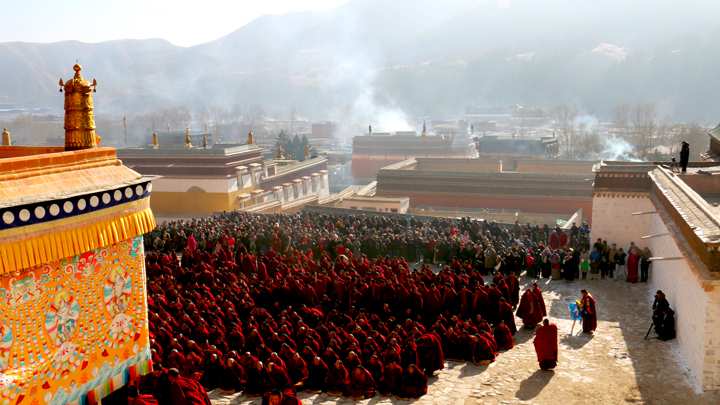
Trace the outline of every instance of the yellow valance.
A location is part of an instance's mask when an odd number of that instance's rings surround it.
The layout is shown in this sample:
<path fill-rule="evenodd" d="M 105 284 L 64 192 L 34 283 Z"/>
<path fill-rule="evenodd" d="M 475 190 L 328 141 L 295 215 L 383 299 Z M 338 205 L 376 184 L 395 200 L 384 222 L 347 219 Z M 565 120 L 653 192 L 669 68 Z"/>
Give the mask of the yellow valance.
<path fill-rule="evenodd" d="M 86 224 L 70 229 L 63 227 L 54 232 L 44 234 L 13 242 L 0 243 L 0 274 L 33 268 L 44 264 L 80 254 L 112 244 L 120 242 L 152 231 L 156 226 L 150 207 L 133 212 L 125 212 L 121 215 L 98 222 Z"/>

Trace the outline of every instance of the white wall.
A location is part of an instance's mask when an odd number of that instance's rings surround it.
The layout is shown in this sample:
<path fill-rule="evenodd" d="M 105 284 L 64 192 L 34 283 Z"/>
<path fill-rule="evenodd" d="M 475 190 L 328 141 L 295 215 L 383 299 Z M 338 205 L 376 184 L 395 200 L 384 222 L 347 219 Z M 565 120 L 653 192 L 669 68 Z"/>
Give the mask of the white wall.
<path fill-rule="evenodd" d="M 707 302 L 707 297 L 696 273 L 691 269 L 687 259 L 682 260 L 660 261 L 652 262 L 650 280 L 653 292 L 661 289 L 665 294 L 672 308 L 676 313 L 676 322 L 677 340 L 687 363 L 698 381 L 702 382 L 703 374 L 703 361 L 704 357 Z M 649 239 L 647 244 L 636 242 L 640 247 L 648 246 L 652 252 L 654 256 L 675 257 L 684 255 L 671 235 Z M 659 214 L 644 215 L 650 219 L 650 234 L 658 234 L 670 232 L 664 223 Z"/>
<path fill-rule="evenodd" d="M 656 211 L 648 196 L 637 195 L 633 197 L 616 195 L 615 197 L 593 197 L 592 223 L 591 234 L 593 241 L 598 238 L 608 240 L 608 244 L 615 243 L 624 249 L 630 246 L 630 242 L 634 241 L 636 245 L 643 246 L 639 237 L 649 235 L 651 217 L 659 214 L 632 215 L 633 212 L 641 212 Z"/>

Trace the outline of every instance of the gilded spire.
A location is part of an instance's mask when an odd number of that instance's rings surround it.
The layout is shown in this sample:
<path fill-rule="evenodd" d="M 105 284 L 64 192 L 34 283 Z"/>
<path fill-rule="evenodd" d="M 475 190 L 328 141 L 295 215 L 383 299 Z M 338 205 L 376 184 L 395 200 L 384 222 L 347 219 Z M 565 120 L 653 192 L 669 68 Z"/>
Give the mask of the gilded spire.
<path fill-rule="evenodd" d="M 193 147 L 191 143 L 190 134 L 189 124 L 186 124 L 186 135 L 185 144 L 185 148 L 189 148 L 188 149 Z"/>
<path fill-rule="evenodd" d="M 158 143 L 157 132 L 154 132 L 153 135 L 153 146 L 158 146 Z"/>
<path fill-rule="evenodd" d="M 248 135 L 248 144 L 251 145 L 254 143 L 253 139 L 253 135 L 251 130 Z"/>
<path fill-rule="evenodd" d="M 203 148 L 206 149 L 207 149 L 207 143 L 206 134 L 203 134 Z"/>
<path fill-rule="evenodd" d="M 80 73 L 82 68 L 78 63 L 72 68 L 76 72 L 72 79 L 68 80 L 63 84 L 61 78 L 60 83 L 62 87 L 60 91 L 65 91 L 65 122 L 64 126 L 65 132 L 65 147 L 66 151 L 92 148 L 96 148 L 100 142 L 100 138 L 95 132 L 95 124 L 94 120 L 92 92 L 96 91 L 97 82 L 94 78 L 92 84 L 83 78 Z"/>
<path fill-rule="evenodd" d="M 307 146 L 305 148 L 306 156 L 310 156 L 309 145 L 305 145 Z"/>
<path fill-rule="evenodd" d="M 278 140 L 276 152 L 275 159 L 283 159 L 285 153 L 281 146 L 280 142 Z"/>
<path fill-rule="evenodd" d="M 7 127 L 5 127 L 3 132 L 2 133 L 2 146 L 11 146 L 11 141 L 9 132 L 7 131 Z"/>

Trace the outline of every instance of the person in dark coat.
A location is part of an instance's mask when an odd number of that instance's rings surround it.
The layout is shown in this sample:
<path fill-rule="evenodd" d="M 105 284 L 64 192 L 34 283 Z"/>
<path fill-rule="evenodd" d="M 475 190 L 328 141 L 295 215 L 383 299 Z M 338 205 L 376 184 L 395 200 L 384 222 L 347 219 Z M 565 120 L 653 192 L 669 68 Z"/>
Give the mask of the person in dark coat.
<path fill-rule="evenodd" d="M 680 162 L 682 169 L 682 173 L 686 173 L 686 168 L 688 164 L 689 160 L 690 151 L 689 150 L 689 145 L 687 142 L 683 141 L 682 143 L 682 147 L 680 153 Z"/>

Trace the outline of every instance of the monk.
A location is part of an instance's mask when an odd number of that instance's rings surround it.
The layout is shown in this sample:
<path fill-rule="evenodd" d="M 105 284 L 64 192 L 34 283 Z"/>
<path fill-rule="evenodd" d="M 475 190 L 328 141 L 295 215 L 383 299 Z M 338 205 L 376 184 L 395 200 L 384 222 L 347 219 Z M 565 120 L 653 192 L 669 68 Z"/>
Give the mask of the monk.
<path fill-rule="evenodd" d="M 406 371 L 402 373 L 402 378 L 397 398 L 401 400 L 407 400 L 410 398 L 418 398 L 427 393 L 427 376 L 420 372 L 415 365 L 410 365 Z"/>
<path fill-rule="evenodd" d="M 347 371 L 341 360 L 337 360 L 334 365 L 331 369 L 328 374 L 327 390 L 328 395 L 335 396 L 342 396 L 347 389 L 348 378 L 349 376 Z"/>
<path fill-rule="evenodd" d="M 308 377 L 308 371 L 306 362 L 302 358 L 298 352 L 295 352 L 290 360 L 287 365 L 289 374 L 296 386 L 303 386 L 304 382 Z"/>
<path fill-rule="evenodd" d="M 534 282 L 533 285 L 533 291 L 538 298 L 538 303 L 540 304 L 540 308 L 542 313 L 542 317 L 546 317 L 547 315 L 546 307 L 543 296 L 542 297 L 542 292 L 539 288 L 536 282 Z"/>
<path fill-rule="evenodd" d="M 256 361 L 254 366 L 247 372 L 248 378 L 248 383 L 246 384 L 246 388 L 242 394 L 246 397 L 257 397 L 262 395 L 266 392 L 267 380 L 267 372 L 262 362 Z"/>
<path fill-rule="evenodd" d="M 369 398 L 375 395 L 376 384 L 372 376 L 362 365 L 358 365 L 351 374 L 347 386 L 347 390 L 348 396 L 352 399 L 359 400 Z"/>
<path fill-rule="evenodd" d="M 302 402 L 296 397 L 291 395 L 285 394 L 278 390 L 273 390 L 270 395 L 268 401 L 269 405 L 302 405 Z"/>
<path fill-rule="evenodd" d="M 509 328 L 505 324 L 504 320 L 500 320 L 494 331 L 494 337 L 496 341 L 499 350 L 508 350 L 514 348 L 513 336 Z"/>
<path fill-rule="evenodd" d="M 583 332 L 590 333 L 596 330 L 597 326 L 597 316 L 596 312 L 595 301 L 591 294 L 590 294 L 585 289 L 581 290 L 582 295 L 580 308 L 581 307 L 582 318 Z"/>
<path fill-rule="evenodd" d="M 158 401 L 151 395 L 141 395 L 138 391 L 136 387 L 129 387 L 127 395 L 128 399 L 128 405 L 158 405 Z"/>
<path fill-rule="evenodd" d="M 268 390 L 277 389 L 284 393 L 291 395 L 295 393 L 295 388 L 292 380 L 285 369 L 279 365 L 271 362 L 267 367 L 267 379 L 268 387 L 266 387 L 266 394 Z"/>
<path fill-rule="evenodd" d="M 394 394 L 397 394 L 401 383 L 402 375 L 402 369 L 396 364 L 394 360 L 389 361 L 385 366 L 382 380 L 380 381 L 380 385 L 379 389 L 382 396 L 388 397 Z"/>
<path fill-rule="evenodd" d="M 230 395 L 242 391 L 249 378 L 240 364 L 240 363 L 231 358 L 227 360 L 227 366 L 221 378 L 219 386 L 221 392 L 226 395 Z"/>
<path fill-rule="evenodd" d="M 508 287 L 510 293 L 511 303 L 513 308 L 517 307 L 519 300 L 520 284 L 518 279 L 516 276 L 514 271 L 511 271 L 509 275 L 506 278 L 506 283 Z"/>
<path fill-rule="evenodd" d="M 418 342 L 418 358 L 420 367 L 426 376 L 432 376 L 436 370 L 442 370 L 444 367 L 444 358 L 442 346 L 440 338 L 434 333 L 430 333 L 422 336 Z"/>
<path fill-rule="evenodd" d="M 510 331 L 513 337 L 517 331 L 513 310 L 509 303 L 507 303 L 505 299 L 501 298 L 499 303 L 498 314 L 498 320 L 504 321 L 507 327 Z"/>
<path fill-rule="evenodd" d="M 516 315 L 520 317 L 523 321 L 524 328 L 529 329 L 534 329 L 542 319 L 542 312 L 535 293 L 529 288 L 528 288 L 522 296 Z"/>
<path fill-rule="evenodd" d="M 325 390 L 327 385 L 327 379 L 329 370 L 327 366 L 320 357 L 315 357 L 312 362 L 308 366 L 308 377 L 305 381 L 304 386 L 306 388 L 306 392 L 313 394 L 318 394 Z"/>
<path fill-rule="evenodd" d="M 479 333 L 476 333 L 473 337 L 472 356 L 472 360 L 475 365 L 483 365 L 488 364 L 495 361 L 496 355 L 493 346 L 490 341 Z"/>
<path fill-rule="evenodd" d="M 534 344 L 539 364 L 542 370 L 548 370 L 553 369 L 557 366 L 558 354 L 558 330 L 556 324 L 550 324 L 548 319 L 544 319 L 542 327 L 541 325 L 535 332 Z"/>
<path fill-rule="evenodd" d="M 179 370 L 173 368 L 168 371 L 168 378 L 170 382 L 170 396 L 174 405 L 211 405 L 210 399 L 202 385 L 198 382 L 194 380 L 186 378 L 180 376 Z"/>
<path fill-rule="evenodd" d="M 629 255 L 627 261 L 627 282 L 638 283 L 639 267 L 640 260 L 639 249 L 636 247 L 634 247 L 629 250 Z"/>

